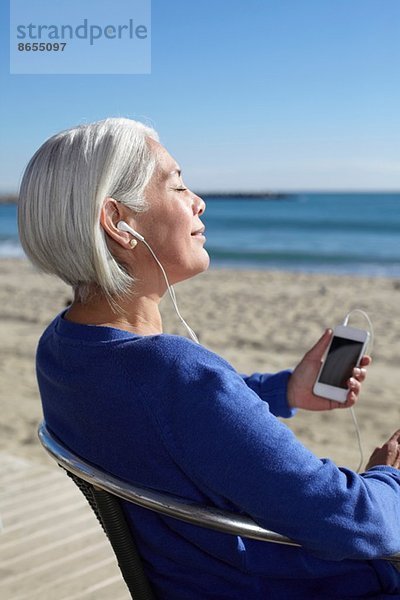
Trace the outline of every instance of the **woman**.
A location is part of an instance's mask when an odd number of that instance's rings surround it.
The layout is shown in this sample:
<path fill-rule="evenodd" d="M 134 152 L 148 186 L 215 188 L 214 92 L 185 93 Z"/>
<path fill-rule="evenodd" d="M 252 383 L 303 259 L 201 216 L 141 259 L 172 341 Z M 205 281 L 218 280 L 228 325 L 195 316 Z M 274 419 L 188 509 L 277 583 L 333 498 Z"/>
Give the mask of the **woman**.
<path fill-rule="evenodd" d="M 50 429 L 77 453 L 116 475 L 133 482 L 221 508 L 246 513 L 262 525 L 300 542 L 302 549 L 259 542 L 202 529 L 128 504 L 124 509 L 138 539 L 147 573 L 158 596 L 164 600 L 224 598 L 246 600 L 269 598 L 327 599 L 400 597 L 400 578 L 392 564 L 377 558 L 400 551 L 399 431 L 370 460 L 367 471 L 360 475 L 313 456 L 275 416 L 290 417 L 296 409 L 323 410 L 344 406 L 312 395 L 312 388 L 331 334 L 328 330 L 291 373 L 240 375 L 225 360 L 185 337 L 164 334 L 158 304 L 168 288 L 165 272 L 171 285 L 208 269 L 201 217 L 205 209 L 204 201 L 184 186 L 178 164 L 160 144 L 154 130 L 128 119 L 109 119 L 63 132 L 46 141 L 30 161 L 22 180 L 19 208 L 20 237 L 27 256 L 44 271 L 58 275 L 75 289 L 74 303 L 54 319 L 42 336 L 37 350 L 37 373 L 45 418 Z M 355 404 L 370 360 L 367 356 L 350 380 L 346 406 Z"/>

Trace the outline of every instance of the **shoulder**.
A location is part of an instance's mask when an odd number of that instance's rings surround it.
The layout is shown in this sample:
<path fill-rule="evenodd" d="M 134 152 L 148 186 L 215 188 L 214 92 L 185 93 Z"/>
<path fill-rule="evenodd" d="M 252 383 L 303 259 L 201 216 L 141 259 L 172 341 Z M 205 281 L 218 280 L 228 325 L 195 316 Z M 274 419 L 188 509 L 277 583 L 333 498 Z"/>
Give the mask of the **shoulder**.
<path fill-rule="evenodd" d="M 137 344 L 135 354 L 129 354 L 126 373 L 130 377 L 134 377 L 136 384 L 140 381 L 146 391 L 146 395 L 151 394 L 157 389 L 159 397 L 156 404 L 170 406 L 172 397 L 176 408 L 183 402 L 186 410 L 191 403 L 197 405 L 199 401 L 203 407 L 209 402 L 216 402 L 217 397 L 225 403 L 229 403 L 239 395 L 243 398 L 250 393 L 257 397 L 246 385 L 243 379 L 233 366 L 222 357 L 201 345 L 181 336 L 163 334 L 156 336 L 151 336 L 144 338 Z"/>
<path fill-rule="evenodd" d="M 146 349 L 146 355 L 165 367 L 172 368 L 174 375 L 180 374 L 181 378 L 185 379 L 187 377 L 193 380 L 195 373 L 199 373 L 199 371 L 220 372 L 235 374 L 240 377 L 232 365 L 219 355 L 201 345 L 196 343 L 189 339 L 178 335 L 163 334 L 156 336 L 152 336 L 143 341 L 143 345 Z"/>
<path fill-rule="evenodd" d="M 207 387 L 218 379 L 241 378 L 232 365 L 222 357 L 201 345 L 181 336 L 166 334 L 144 338 L 137 344 L 135 354 L 140 349 L 140 363 L 154 369 L 154 373 L 165 377 L 171 381 L 169 385 L 178 386 L 191 386 L 192 390 L 199 385 L 203 385 L 207 381 Z"/>
<path fill-rule="evenodd" d="M 249 401 L 262 403 L 259 398 L 245 383 L 242 377 L 230 363 L 220 356 L 201 345 L 183 337 L 170 335 L 163 335 L 154 340 L 152 368 L 147 370 L 146 378 L 151 388 L 156 385 L 159 390 L 162 386 L 163 394 L 157 399 L 157 404 L 161 412 L 166 411 L 165 418 L 171 418 L 171 411 L 179 415 L 188 414 L 191 418 L 208 420 L 212 415 L 217 416 L 230 410 L 233 402 L 239 408 L 242 403 L 246 405 Z M 150 382 L 149 378 L 150 371 L 154 371 Z"/>

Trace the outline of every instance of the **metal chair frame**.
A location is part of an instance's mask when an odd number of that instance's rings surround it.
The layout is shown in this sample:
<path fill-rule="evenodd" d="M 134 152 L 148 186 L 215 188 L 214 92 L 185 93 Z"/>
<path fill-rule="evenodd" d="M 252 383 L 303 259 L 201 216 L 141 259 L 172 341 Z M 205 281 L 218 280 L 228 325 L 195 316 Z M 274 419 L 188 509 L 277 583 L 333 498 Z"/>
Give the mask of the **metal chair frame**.
<path fill-rule="evenodd" d="M 63 468 L 79 487 L 94 511 L 108 537 L 116 555 L 123 576 L 134 600 L 155 600 L 143 569 L 139 554 L 134 542 L 133 535 L 126 521 L 118 499 L 122 499 L 150 510 L 196 525 L 225 533 L 241 536 L 257 540 L 300 547 L 301 545 L 286 537 L 261 527 L 249 517 L 226 511 L 213 507 L 200 505 L 178 497 L 128 483 L 121 479 L 103 471 L 75 454 L 60 441 L 47 427 L 44 421 L 39 425 L 38 434 L 41 444 L 51 457 Z M 390 557 L 381 557 L 385 560 L 400 561 L 400 553 Z"/>

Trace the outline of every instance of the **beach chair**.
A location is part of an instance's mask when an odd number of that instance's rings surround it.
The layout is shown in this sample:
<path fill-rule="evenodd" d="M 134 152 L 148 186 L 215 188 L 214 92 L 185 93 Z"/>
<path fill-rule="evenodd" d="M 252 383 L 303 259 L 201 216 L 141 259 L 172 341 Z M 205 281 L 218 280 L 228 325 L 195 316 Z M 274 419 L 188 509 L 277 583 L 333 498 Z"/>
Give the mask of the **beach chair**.
<path fill-rule="evenodd" d="M 191 503 L 181 498 L 133 485 L 107 473 L 75 454 L 58 439 L 47 427 L 44 421 L 39 425 L 38 434 L 39 440 L 46 451 L 69 475 L 87 499 L 109 540 L 116 556 L 120 570 L 133 600 L 156 600 L 146 576 L 133 534 L 125 518 L 119 499 L 125 500 L 145 508 L 192 524 L 230 534 L 268 542 L 290 545 L 299 547 L 300 545 L 286 537 L 261 527 L 248 517 L 211 507 Z M 383 557 L 384 560 L 390 560 L 400 566 L 400 553 L 392 557 Z"/>

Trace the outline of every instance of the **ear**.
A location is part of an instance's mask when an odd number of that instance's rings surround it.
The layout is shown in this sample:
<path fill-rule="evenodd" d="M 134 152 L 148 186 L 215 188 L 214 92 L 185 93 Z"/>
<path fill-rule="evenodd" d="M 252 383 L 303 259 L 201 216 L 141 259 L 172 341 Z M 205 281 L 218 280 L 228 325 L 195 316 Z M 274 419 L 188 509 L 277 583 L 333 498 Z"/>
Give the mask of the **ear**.
<path fill-rule="evenodd" d="M 100 214 L 100 223 L 105 232 L 110 238 L 121 246 L 126 249 L 130 249 L 129 245 L 130 237 L 131 237 L 129 233 L 120 231 L 117 227 L 117 223 L 122 220 L 132 220 L 126 207 L 110 197 L 107 197 L 103 203 Z"/>

